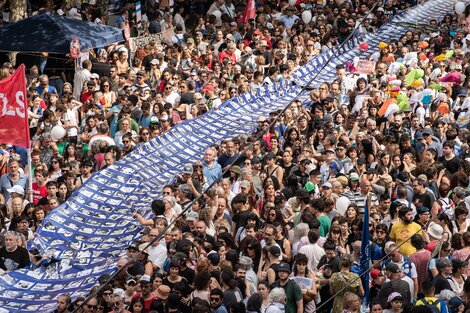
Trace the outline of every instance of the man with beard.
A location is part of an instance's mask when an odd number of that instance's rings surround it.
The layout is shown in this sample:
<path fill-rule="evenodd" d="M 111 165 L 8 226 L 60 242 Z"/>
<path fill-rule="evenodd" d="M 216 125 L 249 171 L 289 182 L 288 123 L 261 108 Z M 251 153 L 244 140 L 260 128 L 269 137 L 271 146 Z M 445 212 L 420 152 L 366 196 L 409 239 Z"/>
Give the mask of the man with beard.
<path fill-rule="evenodd" d="M 408 240 L 411 236 L 417 233 L 422 236 L 424 235 L 419 224 L 413 222 L 413 210 L 408 207 L 403 207 L 398 211 L 401 221 L 397 223 L 392 225 L 390 235 L 390 239 L 396 242 L 399 247 L 400 245 L 400 252 L 404 255 L 408 257 L 413 253 L 417 251 L 411 244 Z"/>

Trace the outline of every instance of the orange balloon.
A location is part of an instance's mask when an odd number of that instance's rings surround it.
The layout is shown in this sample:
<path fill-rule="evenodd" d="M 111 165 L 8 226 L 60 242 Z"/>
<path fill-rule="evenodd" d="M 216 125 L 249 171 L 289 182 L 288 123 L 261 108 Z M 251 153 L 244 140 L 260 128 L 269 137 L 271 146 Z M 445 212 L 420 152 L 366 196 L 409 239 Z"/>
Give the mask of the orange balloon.
<path fill-rule="evenodd" d="M 390 98 L 385 101 L 379 110 L 377 114 L 382 117 L 383 117 L 389 106 L 393 103 L 397 103 L 397 100 L 394 98 Z"/>
<path fill-rule="evenodd" d="M 424 53 L 420 53 L 419 56 L 420 60 L 424 62 L 427 58 L 427 57 Z"/>
<path fill-rule="evenodd" d="M 419 43 L 419 47 L 423 49 L 428 47 L 429 45 L 429 43 L 425 41 L 423 41 Z"/>

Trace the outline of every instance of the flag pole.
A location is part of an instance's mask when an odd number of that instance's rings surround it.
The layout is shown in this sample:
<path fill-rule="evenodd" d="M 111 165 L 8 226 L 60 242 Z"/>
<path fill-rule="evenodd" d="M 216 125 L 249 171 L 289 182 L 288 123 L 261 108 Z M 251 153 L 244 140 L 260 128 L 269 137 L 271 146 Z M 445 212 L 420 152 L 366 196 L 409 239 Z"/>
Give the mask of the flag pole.
<path fill-rule="evenodd" d="M 28 165 L 27 163 L 29 175 L 28 190 L 28 196 L 29 198 L 28 200 L 31 204 L 33 201 L 33 195 L 32 182 L 33 178 L 32 171 L 31 150 L 31 147 L 28 147 L 27 150 L 27 159 Z"/>

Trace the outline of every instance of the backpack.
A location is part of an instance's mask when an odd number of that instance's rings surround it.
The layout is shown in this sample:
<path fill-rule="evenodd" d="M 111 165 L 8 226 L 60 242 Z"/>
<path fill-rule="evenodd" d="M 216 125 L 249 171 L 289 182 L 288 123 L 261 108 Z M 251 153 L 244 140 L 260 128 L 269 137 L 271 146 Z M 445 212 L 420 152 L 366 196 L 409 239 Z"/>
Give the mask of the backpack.
<path fill-rule="evenodd" d="M 431 303 L 429 302 L 425 299 L 425 298 L 421 299 L 421 300 L 427 308 L 431 309 L 432 313 L 441 313 L 441 312 L 437 306 L 439 304 L 439 300 L 438 299 Z"/>

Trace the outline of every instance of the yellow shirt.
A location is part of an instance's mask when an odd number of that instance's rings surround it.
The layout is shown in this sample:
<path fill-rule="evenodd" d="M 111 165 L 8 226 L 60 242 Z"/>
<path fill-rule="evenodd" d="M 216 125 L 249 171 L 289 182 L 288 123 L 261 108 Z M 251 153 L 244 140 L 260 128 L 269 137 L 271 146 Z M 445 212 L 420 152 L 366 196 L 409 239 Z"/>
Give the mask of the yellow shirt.
<path fill-rule="evenodd" d="M 423 236 L 423 233 L 420 225 L 414 222 L 407 224 L 402 223 L 404 222 L 400 222 L 393 225 L 392 226 L 390 234 L 390 238 L 394 241 L 399 245 L 406 241 L 401 247 L 400 248 L 400 252 L 404 255 L 408 257 L 413 253 L 417 250 L 411 245 L 410 240 L 405 241 L 416 233 Z"/>

